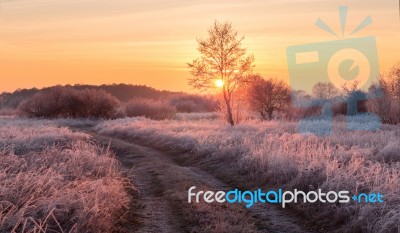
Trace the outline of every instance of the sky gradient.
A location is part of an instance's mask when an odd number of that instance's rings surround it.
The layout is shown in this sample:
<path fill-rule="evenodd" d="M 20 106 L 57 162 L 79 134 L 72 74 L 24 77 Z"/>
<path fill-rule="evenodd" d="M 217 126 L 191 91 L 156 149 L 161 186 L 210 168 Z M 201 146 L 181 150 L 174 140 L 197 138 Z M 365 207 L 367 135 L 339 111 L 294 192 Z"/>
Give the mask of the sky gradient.
<path fill-rule="evenodd" d="M 311 0 L 249 0 L 245 2 L 237 0 L 224 1 L 198 0 L 173 1 L 155 0 L 118 0 L 114 1 L 96 0 L 2 0 L 0 12 L 0 91 L 12 91 L 18 88 L 42 87 L 59 84 L 100 84 L 123 83 L 147 85 L 160 89 L 176 91 L 193 91 L 187 84 L 186 78 L 190 75 L 186 64 L 198 56 L 196 38 L 206 36 L 207 30 L 215 20 L 232 22 L 237 31 L 246 38 L 243 44 L 256 59 L 255 72 L 267 77 L 270 76 L 288 80 L 286 57 L 287 46 L 335 40 L 339 39 L 321 30 L 314 25 L 317 18 L 323 19 L 336 32 L 341 32 L 337 6 L 349 5 L 347 29 L 350 33 L 367 15 L 371 15 L 374 23 L 370 26 L 348 38 L 353 38 L 373 35 L 377 38 L 380 71 L 387 71 L 395 62 L 400 61 L 400 29 L 398 0 L 364 0 L 342 1 Z"/>

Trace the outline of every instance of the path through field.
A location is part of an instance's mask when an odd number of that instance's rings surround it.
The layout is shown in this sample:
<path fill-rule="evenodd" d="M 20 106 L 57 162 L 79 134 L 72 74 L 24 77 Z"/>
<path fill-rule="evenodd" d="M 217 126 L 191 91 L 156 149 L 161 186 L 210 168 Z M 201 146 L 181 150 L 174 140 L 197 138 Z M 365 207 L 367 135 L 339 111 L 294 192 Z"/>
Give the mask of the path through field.
<path fill-rule="evenodd" d="M 116 154 L 126 172 L 132 175 L 131 181 L 138 191 L 131 191 L 132 203 L 130 209 L 125 216 L 125 228 L 129 232 L 248 232 L 312 232 L 300 219 L 274 206 L 262 204 L 246 209 L 244 205 L 222 204 L 201 204 L 187 203 L 187 191 L 189 187 L 194 186 L 198 189 L 215 191 L 227 190 L 231 188 L 207 172 L 196 167 L 186 166 L 169 154 L 147 146 L 141 145 L 116 138 L 91 133 L 95 141 L 106 146 L 110 145 L 111 150 Z"/>

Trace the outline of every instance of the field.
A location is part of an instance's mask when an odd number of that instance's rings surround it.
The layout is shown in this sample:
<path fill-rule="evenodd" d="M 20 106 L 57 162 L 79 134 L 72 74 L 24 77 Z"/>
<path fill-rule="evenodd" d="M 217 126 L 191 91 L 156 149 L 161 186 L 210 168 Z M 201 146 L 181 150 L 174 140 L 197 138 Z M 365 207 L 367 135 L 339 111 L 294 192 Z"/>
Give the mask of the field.
<path fill-rule="evenodd" d="M 129 197 L 126 192 L 129 183 L 121 172 L 117 161 L 108 150 L 97 145 L 90 140 L 90 136 L 84 133 L 74 132 L 69 128 L 61 126 L 56 121 L 8 118 L 0 118 L 0 127 L 0 232 L 109 232 L 117 227 L 119 218 L 123 215 L 122 209 L 128 207 Z"/>
<path fill-rule="evenodd" d="M 177 159 L 188 160 L 190 165 L 200 167 L 233 186 L 242 188 L 279 187 L 291 190 L 295 188 L 305 191 L 318 189 L 331 190 L 347 190 L 352 193 L 367 192 L 380 192 L 385 194 L 385 204 L 360 204 L 332 205 L 310 204 L 294 204 L 290 207 L 316 225 L 338 228 L 338 232 L 396 232 L 400 221 L 400 203 L 398 199 L 400 192 L 400 127 L 384 125 L 379 132 L 347 131 L 345 121 L 337 122 L 334 126 L 334 133 L 329 136 L 319 136 L 298 133 L 298 123 L 281 121 L 263 122 L 257 121 L 247 122 L 235 127 L 231 127 L 217 119 L 202 120 L 201 117 L 186 115 L 179 120 L 153 121 L 142 118 L 123 119 L 103 122 L 95 127 L 100 134 L 137 141 L 155 146 L 160 149 L 173 151 L 177 154 L 187 152 L 191 154 Z M 309 127 L 324 127 L 325 121 L 310 122 Z"/>
<path fill-rule="evenodd" d="M 217 114 L 178 114 L 175 119 L 157 121 L 140 117 L 101 121 L 81 120 L 41 120 L 7 117 L 0 118 L 1 161 L 0 180 L 0 232 L 175 232 L 179 231 L 200 232 L 310 232 L 398 232 L 400 219 L 400 127 L 393 125 L 383 125 L 379 131 L 348 131 L 342 118 L 335 121 L 333 134 L 326 136 L 298 133 L 298 122 L 273 120 L 267 121 L 250 120 L 233 127 L 221 120 Z M 290 204 L 284 211 L 280 207 L 258 205 L 248 209 L 241 205 L 215 204 L 211 205 L 187 203 L 187 189 L 192 186 L 197 186 L 209 190 L 234 188 L 247 189 L 278 189 L 310 191 L 319 189 L 336 191 L 347 190 L 352 193 L 377 192 L 384 194 L 384 204 L 375 203 L 323 204 Z M 309 128 L 326 127 L 327 121 L 321 120 L 307 123 Z"/>

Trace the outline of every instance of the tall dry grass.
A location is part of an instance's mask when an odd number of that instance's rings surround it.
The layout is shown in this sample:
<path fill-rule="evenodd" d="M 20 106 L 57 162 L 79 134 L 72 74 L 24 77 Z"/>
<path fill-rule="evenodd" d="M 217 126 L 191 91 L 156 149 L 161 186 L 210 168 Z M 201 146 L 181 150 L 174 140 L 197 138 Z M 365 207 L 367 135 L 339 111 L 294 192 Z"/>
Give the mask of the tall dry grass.
<path fill-rule="evenodd" d="M 358 204 L 354 203 L 333 205 L 321 204 L 293 204 L 290 206 L 317 224 L 333 227 L 338 232 L 397 232 L 400 221 L 400 155 L 400 127 L 385 125 L 377 132 L 347 131 L 345 122 L 335 123 L 333 135 L 319 136 L 298 133 L 298 123 L 281 121 L 264 122 L 252 121 L 233 127 L 217 120 L 206 120 L 188 121 L 184 120 L 154 121 L 142 118 L 107 121 L 95 127 L 101 133 L 150 143 L 164 149 L 171 149 L 191 152 L 193 161 L 200 161 L 200 165 L 226 181 L 244 188 L 272 188 L 299 189 L 305 191 L 320 189 L 327 190 L 347 190 L 352 193 L 367 192 L 381 192 L 384 196 L 384 204 Z M 327 127 L 328 121 L 321 120 L 308 123 L 307 127 L 314 129 Z M 361 118 L 359 124 L 365 124 Z"/>
<path fill-rule="evenodd" d="M 56 126 L 49 121 L 44 121 L 13 119 L 0 119 L 0 232 L 110 232 L 115 230 L 129 202 L 127 190 L 129 183 L 120 171 L 117 161 L 107 150 L 89 142 L 88 135 L 74 132 L 66 128 Z"/>

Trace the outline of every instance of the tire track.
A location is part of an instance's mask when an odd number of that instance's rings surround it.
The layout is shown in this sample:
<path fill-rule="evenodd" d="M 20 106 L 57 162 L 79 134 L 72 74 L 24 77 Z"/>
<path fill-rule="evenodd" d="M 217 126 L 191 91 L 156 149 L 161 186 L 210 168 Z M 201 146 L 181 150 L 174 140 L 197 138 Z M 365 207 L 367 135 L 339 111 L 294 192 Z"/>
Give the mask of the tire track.
<path fill-rule="evenodd" d="M 132 193 L 132 205 L 128 213 L 126 227 L 126 232 L 273 232 L 313 232 L 300 224 L 298 220 L 286 214 L 273 205 L 257 204 L 248 209 L 241 205 L 223 204 L 187 203 L 187 190 L 194 185 L 198 189 L 216 191 L 222 190 L 226 191 L 232 188 L 199 167 L 183 166 L 166 153 L 150 147 L 137 144 L 113 137 L 90 133 L 95 141 L 106 146 L 110 145 L 111 150 L 116 154 L 124 170 L 133 175 L 132 182 L 139 191 Z"/>

